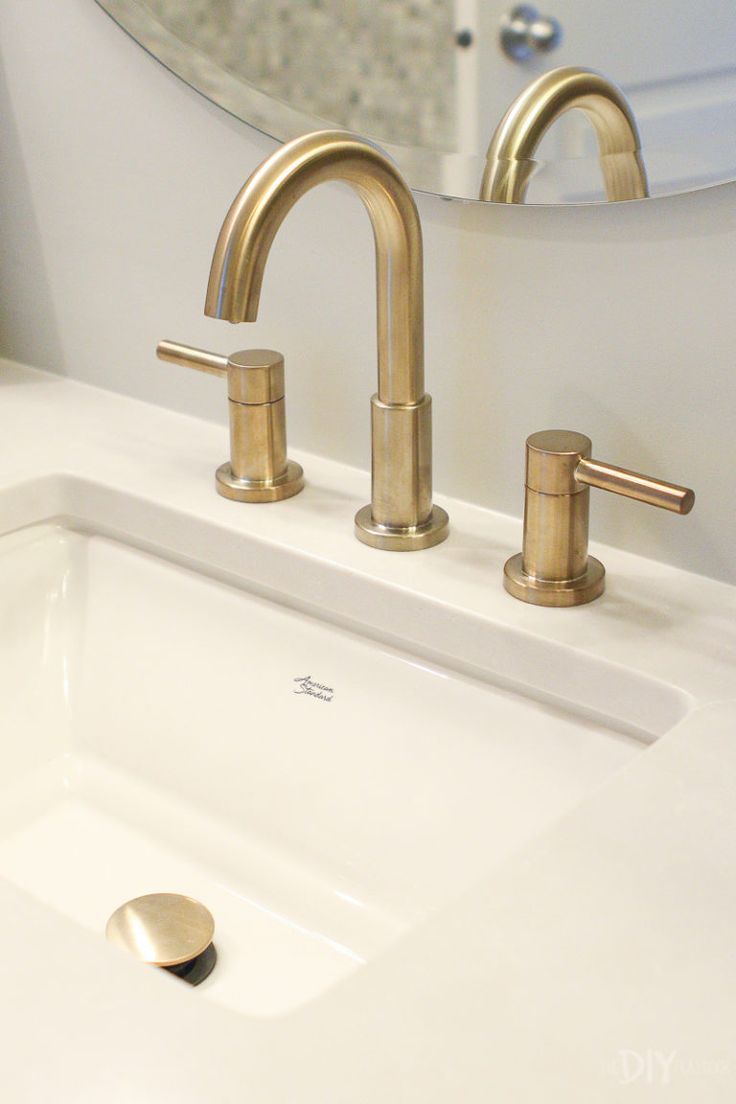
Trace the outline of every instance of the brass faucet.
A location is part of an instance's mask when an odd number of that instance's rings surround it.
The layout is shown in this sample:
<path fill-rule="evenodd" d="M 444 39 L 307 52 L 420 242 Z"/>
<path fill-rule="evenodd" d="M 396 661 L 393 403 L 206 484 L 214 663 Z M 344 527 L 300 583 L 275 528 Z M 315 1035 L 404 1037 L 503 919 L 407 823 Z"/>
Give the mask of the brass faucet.
<path fill-rule="evenodd" d="M 431 444 L 431 398 L 424 390 L 422 237 L 417 209 L 410 191 L 393 162 L 375 145 L 344 131 L 323 131 L 300 137 L 282 146 L 251 175 L 233 202 L 220 231 L 213 257 L 204 314 L 234 322 L 257 320 L 262 278 L 272 243 L 286 215 L 302 195 L 320 183 L 339 179 L 352 185 L 365 204 L 373 226 L 377 272 L 378 390 L 371 400 L 372 428 L 372 502 L 356 514 L 355 531 L 358 539 L 374 547 L 391 550 L 410 550 L 430 547 L 445 539 L 449 530 L 447 513 L 432 504 Z"/>
<path fill-rule="evenodd" d="M 577 67 L 561 67 L 546 73 L 530 83 L 511 105 L 494 133 L 488 149 L 480 196 L 482 200 L 519 204 L 524 202 L 530 178 L 535 167 L 534 154 L 546 131 L 563 113 L 576 108 L 584 112 L 595 129 L 601 165 L 608 201 L 618 201 L 644 198 L 649 195 L 646 174 L 641 154 L 639 134 L 633 113 L 622 91 L 602 75 L 594 71 Z"/>
<path fill-rule="evenodd" d="M 523 551 L 507 560 L 504 571 L 504 586 L 514 597 L 532 604 L 557 607 L 578 605 L 592 601 L 604 592 L 605 570 L 602 563 L 588 554 L 589 502 L 591 485 L 683 515 L 692 509 L 695 498 L 693 490 L 591 459 L 592 443 L 586 435 L 570 431 L 550 430 L 532 434 L 526 441 L 526 474 Z"/>

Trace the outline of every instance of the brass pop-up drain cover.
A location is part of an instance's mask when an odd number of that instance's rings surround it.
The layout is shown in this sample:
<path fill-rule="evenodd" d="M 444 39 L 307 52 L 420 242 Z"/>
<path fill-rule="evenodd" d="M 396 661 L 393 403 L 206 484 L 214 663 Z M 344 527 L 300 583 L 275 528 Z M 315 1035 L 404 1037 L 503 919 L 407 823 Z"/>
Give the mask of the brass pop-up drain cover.
<path fill-rule="evenodd" d="M 213 969 L 216 961 L 216 953 L 212 940 L 214 933 L 214 919 L 208 909 L 195 899 L 180 894 L 161 893 L 142 896 L 129 901 L 118 908 L 107 921 L 106 934 L 109 941 L 134 955 L 141 961 L 166 969 L 194 985 L 204 980 Z"/>

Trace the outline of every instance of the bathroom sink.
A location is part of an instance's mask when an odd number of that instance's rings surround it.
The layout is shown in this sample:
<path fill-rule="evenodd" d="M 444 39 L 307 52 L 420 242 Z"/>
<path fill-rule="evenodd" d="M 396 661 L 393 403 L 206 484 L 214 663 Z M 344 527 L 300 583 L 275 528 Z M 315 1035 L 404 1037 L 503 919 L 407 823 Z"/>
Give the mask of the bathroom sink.
<path fill-rule="evenodd" d="M 3 769 L 0 793 L 0 875 L 103 939 L 107 918 L 124 901 L 149 892 L 182 892 L 203 901 L 215 916 L 219 966 L 201 988 L 202 995 L 243 1014 L 272 1018 L 303 1004 L 383 952 L 400 936 L 463 893 L 646 748 L 648 739 L 589 716 L 457 673 L 105 537 L 49 523 L 23 529 L 0 539 L 0 726 Z"/>

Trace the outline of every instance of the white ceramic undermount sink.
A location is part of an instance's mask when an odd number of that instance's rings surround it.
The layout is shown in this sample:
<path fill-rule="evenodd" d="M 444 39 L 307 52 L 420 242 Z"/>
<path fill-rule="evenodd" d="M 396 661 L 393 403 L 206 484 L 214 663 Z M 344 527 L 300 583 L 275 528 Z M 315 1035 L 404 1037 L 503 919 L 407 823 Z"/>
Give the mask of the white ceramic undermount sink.
<path fill-rule="evenodd" d="M 0 723 L 4 745 L 0 811 L 0 874 L 101 937 L 108 917 L 120 903 L 147 892 L 183 892 L 205 902 L 216 918 L 219 966 L 201 990 L 230 1009 L 270 1017 L 305 1002 L 381 952 L 412 926 L 466 890 L 647 747 L 647 734 L 472 679 L 100 536 L 46 523 L 18 531 L 0 541 Z"/>

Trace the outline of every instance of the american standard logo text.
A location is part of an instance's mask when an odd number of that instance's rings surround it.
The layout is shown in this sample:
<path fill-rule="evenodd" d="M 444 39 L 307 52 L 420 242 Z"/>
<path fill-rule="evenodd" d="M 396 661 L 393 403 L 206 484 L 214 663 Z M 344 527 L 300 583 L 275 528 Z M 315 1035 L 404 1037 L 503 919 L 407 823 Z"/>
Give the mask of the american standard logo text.
<path fill-rule="evenodd" d="M 325 702 L 331 702 L 334 697 L 334 689 L 315 681 L 310 676 L 296 677 L 293 682 L 297 683 L 297 687 L 293 692 L 298 695 L 306 695 L 311 696 Z"/>

